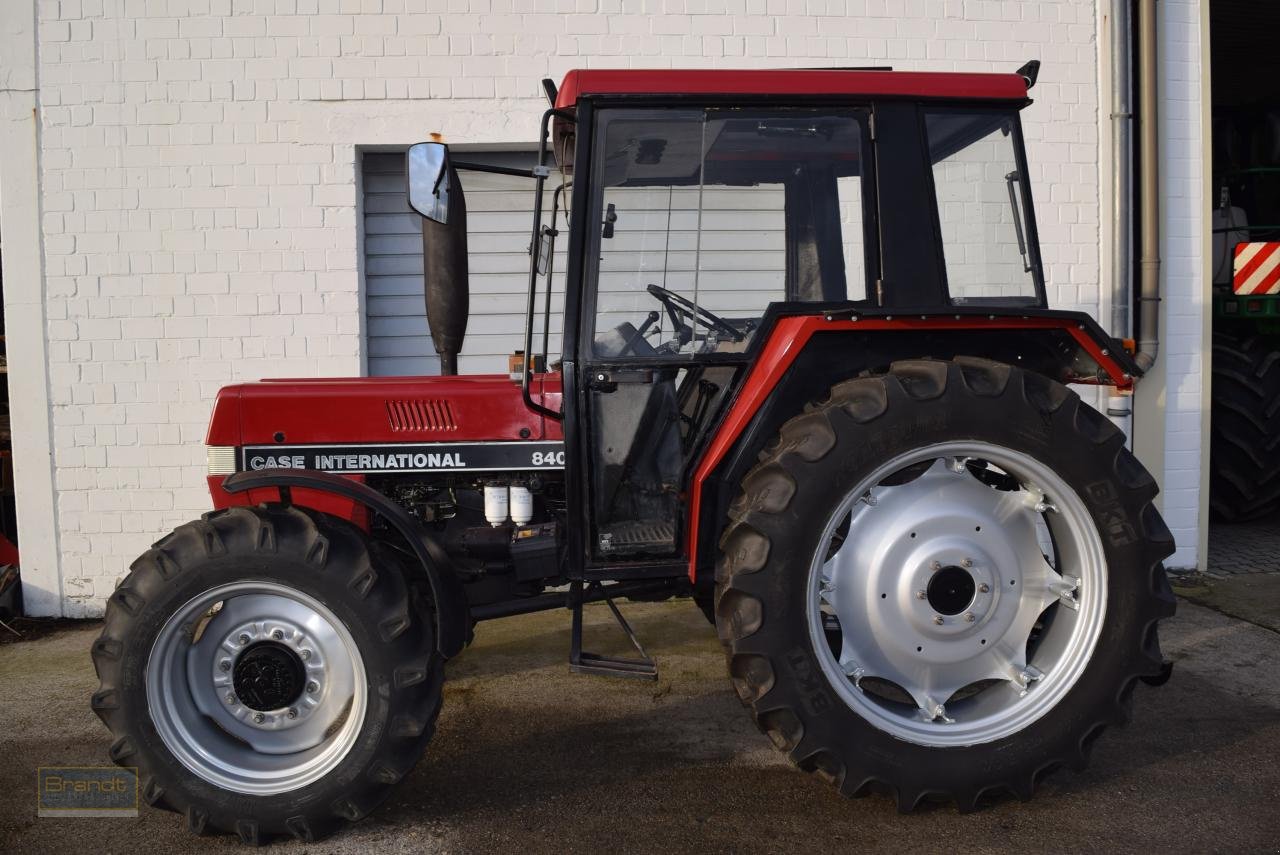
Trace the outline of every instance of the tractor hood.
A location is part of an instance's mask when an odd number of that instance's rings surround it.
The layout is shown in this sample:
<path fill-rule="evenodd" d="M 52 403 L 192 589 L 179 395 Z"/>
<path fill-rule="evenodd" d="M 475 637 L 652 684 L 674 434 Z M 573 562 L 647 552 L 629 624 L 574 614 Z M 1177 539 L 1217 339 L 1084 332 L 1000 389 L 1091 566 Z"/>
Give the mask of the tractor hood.
<path fill-rule="evenodd" d="M 476 375 L 472 376 L 269 380 L 223 387 L 216 398 L 207 438 L 209 446 L 342 443 L 396 443 L 561 440 L 561 424 L 532 412 L 523 405 L 520 385 L 505 375 Z M 530 389 L 533 400 L 557 411 L 561 403 L 561 376 L 557 373 L 534 375 Z"/>

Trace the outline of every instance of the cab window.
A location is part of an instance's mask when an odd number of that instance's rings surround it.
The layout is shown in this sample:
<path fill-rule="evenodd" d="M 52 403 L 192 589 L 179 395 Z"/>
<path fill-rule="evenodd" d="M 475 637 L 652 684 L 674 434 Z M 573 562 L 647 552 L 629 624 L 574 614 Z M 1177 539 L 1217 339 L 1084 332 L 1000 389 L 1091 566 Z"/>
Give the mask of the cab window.
<path fill-rule="evenodd" d="M 596 186 L 601 188 L 592 238 L 598 250 L 592 342 L 594 356 L 606 358 L 678 358 L 745 350 L 770 302 L 860 300 L 867 296 L 867 276 L 863 181 L 864 117 L 859 112 L 699 109 L 695 110 L 605 111 L 597 128 Z"/>
<path fill-rule="evenodd" d="M 1016 113 L 951 110 L 925 113 L 925 122 L 948 290 L 952 304 L 1043 305 L 1039 258 L 1034 239 L 1029 190 L 1018 155 L 1020 146 Z"/>

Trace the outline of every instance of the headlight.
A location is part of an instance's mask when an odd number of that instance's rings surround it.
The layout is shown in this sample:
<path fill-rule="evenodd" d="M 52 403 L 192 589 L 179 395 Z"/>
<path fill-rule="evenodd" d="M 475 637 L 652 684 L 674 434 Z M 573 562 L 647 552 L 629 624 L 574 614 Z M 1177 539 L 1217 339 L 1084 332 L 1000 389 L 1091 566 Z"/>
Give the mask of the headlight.
<path fill-rule="evenodd" d="M 207 446 L 207 453 L 208 475 L 226 475 L 233 474 L 236 470 L 236 446 Z"/>

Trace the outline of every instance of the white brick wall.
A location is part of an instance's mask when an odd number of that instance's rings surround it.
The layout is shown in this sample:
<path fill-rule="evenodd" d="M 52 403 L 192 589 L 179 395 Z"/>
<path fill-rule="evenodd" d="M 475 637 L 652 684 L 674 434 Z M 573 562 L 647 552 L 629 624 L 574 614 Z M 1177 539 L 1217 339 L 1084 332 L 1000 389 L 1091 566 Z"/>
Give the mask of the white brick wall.
<path fill-rule="evenodd" d="M 1158 56 L 1162 69 L 1160 132 L 1161 136 L 1162 274 L 1166 320 L 1160 357 L 1165 375 L 1166 423 L 1162 510 L 1179 548 L 1166 564 L 1176 568 L 1194 568 L 1205 556 L 1197 556 L 1198 531 L 1203 510 L 1201 493 L 1202 455 L 1208 454 L 1208 437 L 1202 434 L 1204 379 L 1202 365 L 1204 347 L 1203 322 L 1209 306 L 1205 252 L 1204 150 L 1202 146 L 1200 57 L 1202 44 L 1200 4 L 1194 0 L 1163 0 L 1159 5 Z"/>
<path fill-rule="evenodd" d="M 1011 70 L 1032 57 L 1044 61 L 1035 104 L 1024 114 L 1051 300 L 1059 307 L 1097 311 L 1099 270 L 1097 11 L 1093 2 L 994 0 L 268 0 L 39 0 L 38 72 L 49 383 L 64 613 L 93 615 L 130 561 L 162 532 L 206 509 L 202 442 L 210 404 L 219 385 L 266 375 L 357 375 L 363 360 L 355 146 L 411 143 L 437 130 L 456 143 L 518 143 L 532 141 L 544 102 L 537 81 L 575 67 L 732 67 L 881 64 L 920 70 Z M 1183 536 L 1182 512 L 1197 486 L 1177 476 L 1167 495 Z M 1169 455 L 1199 451 L 1198 433 L 1172 422 Z M 1198 405 L 1196 375 L 1170 387 L 1173 405 Z M 1170 360 L 1182 360 L 1191 337 L 1170 347 Z M 1199 224 L 1180 219 L 1177 234 L 1193 232 Z M 1167 111 L 1171 131 L 1185 128 Z M 1165 10 L 1194 6 L 1167 0 Z"/>

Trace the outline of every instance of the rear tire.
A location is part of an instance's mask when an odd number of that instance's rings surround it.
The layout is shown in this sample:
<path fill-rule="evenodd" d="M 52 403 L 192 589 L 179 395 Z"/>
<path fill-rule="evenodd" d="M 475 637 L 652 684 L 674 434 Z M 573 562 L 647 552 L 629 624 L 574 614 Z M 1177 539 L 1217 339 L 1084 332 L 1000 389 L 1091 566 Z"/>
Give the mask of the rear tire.
<path fill-rule="evenodd" d="M 887 790 L 905 812 L 926 799 L 954 800 L 962 810 L 974 809 L 985 796 L 1007 791 L 1028 799 L 1041 776 L 1063 765 L 1083 769 L 1090 746 L 1106 726 L 1125 722 L 1135 682 L 1162 673 L 1156 623 L 1175 609 L 1161 560 L 1172 552 L 1173 540 L 1151 502 L 1158 487 L 1125 447 L 1122 433 L 1068 389 L 1035 374 L 986 360 L 958 359 L 954 362 L 924 360 L 895 363 L 888 374 L 849 380 L 787 423 L 743 482 L 722 541 L 717 573 L 717 628 L 727 648 L 731 682 L 764 733 L 802 769 L 820 774 L 847 796 Z M 831 568 L 844 549 L 879 575 L 872 590 L 856 592 L 856 606 L 870 615 L 882 609 L 934 608 L 934 586 L 917 585 L 906 562 L 864 557 L 875 548 L 913 549 L 966 542 L 965 529 L 929 530 L 965 512 L 958 502 L 945 505 L 918 525 L 911 519 L 892 543 L 864 526 L 854 538 L 855 513 L 874 513 L 875 496 L 860 487 L 899 457 L 969 442 L 1006 450 L 1010 460 L 1029 460 L 1058 480 L 1062 519 L 1079 528 L 1080 543 L 1096 543 L 1092 588 L 1081 582 L 1077 613 L 1068 612 L 1052 597 L 1029 613 L 1038 621 L 1024 643 L 1023 686 L 984 678 L 953 692 L 940 689 L 936 709 L 913 699 L 927 692 L 878 693 L 870 673 L 834 659 L 846 655 L 845 631 L 873 661 L 912 660 L 922 686 L 942 685 L 968 662 L 928 654 L 908 631 L 889 633 L 863 625 L 832 628 L 826 611 L 814 622 L 813 602 L 838 601 L 837 577 Z M 926 616 L 920 638 L 937 631 L 937 651 L 964 639 L 975 662 L 994 652 L 977 644 L 996 612 L 980 613 L 975 585 L 965 582 L 972 605 L 937 605 L 938 618 Z M 1090 602 L 1098 618 L 1088 646 L 1072 646 L 1081 634 L 1063 635 L 1060 671 L 1030 669 L 1055 650 L 1053 626 L 1071 627 Z M 1007 580 L 1027 582 L 1025 552 L 979 589 L 1023 591 L 1007 602 L 1026 603 L 1030 587 L 1000 588 Z M 967 478 L 969 456 L 936 470 L 935 478 L 956 477 L 981 504 L 990 482 Z M 894 491 L 935 469 L 920 462 L 912 475 L 901 470 L 879 482 Z M 991 487 L 992 501 L 1020 501 L 1022 486 Z M 999 524 L 970 539 L 1013 537 Z M 982 710 L 990 696 L 990 709 L 965 722 L 959 710 Z M 836 547 L 840 513 L 849 521 Z M 937 562 L 921 560 L 923 566 L 942 576 Z M 1054 545 L 1060 573 L 1069 573 Z"/>
<path fill-rule="evenodd" d="M 1239 336 L 1224 332 L 1215 332 L 1213 342 L 1213 393 L 1211 423 L 1211 473 L 1210 508 L 1215 517 L 1224 522 L 1244 522 L 1280 511 L 1280 342 L 1252 333 Z"/>
<path fill-rule="evenodd" d="M 227 831 L 254 845 L 285 834 L 310 843 L 369 813 L 414 766 L 431 738 L 442 697 L 443 661 L 436 651 L 431 609 L 411 606 L 411 591 L 398 558 L 343 521 L 294 507 L 267 506 L 221 510 L 178 528 L 139 558 L 107 603 L 104 631 L 92 648 L 101 685 L 91 704 L 115 737 L 109 754 L 117 764 L 138 767 L 141 794 L 150 804 L 185 814 L 192 832 Z M 264 648 L 252 662 L 250 649 Z"/>

